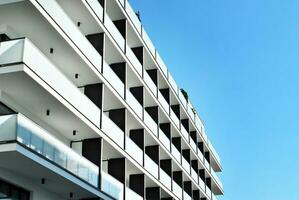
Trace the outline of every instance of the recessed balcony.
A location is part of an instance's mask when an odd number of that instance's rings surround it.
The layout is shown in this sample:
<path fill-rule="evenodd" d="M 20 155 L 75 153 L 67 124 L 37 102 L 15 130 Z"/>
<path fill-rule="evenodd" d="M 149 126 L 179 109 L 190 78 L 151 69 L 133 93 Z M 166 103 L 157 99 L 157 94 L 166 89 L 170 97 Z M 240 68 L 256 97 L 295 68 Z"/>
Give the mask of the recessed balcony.
<path fill-rule="evenodd" d="M 170 153 L 170 140 L 169 139 L 161 129 L 159 127 L 159 139 L 161 142 L 166 148 Z"/>
<path fill-rule="evenodd" d="M 124 188 L 123 184 L 116 179 L 114 177 L 103 171 L 101 173 L 101 187 L 102 191 L 106 193 L 112 197 L 116 199 L 123 199 L 124 195 Z"/>
<path fill-rule="evenodd" d="M 159 168 L 157 164 L 158 163 L 155 163 L 146 153 L 145 155 L 144 166 L 146 170 L 150 173 L 156 178 L 158 179 Z"/>
<path fill-rule="evenodd" d="M 173 179 L 172 183 L 172 187 L 173 189 L 172 190 L 175 195 L 180 199 L 182 199 L 182 195 L 183 191 L 182 187 L 180 187 Z"/>
<path fill-rule="evenodd" d="M 171 182 L 172 184 L 171 178 L 161 167 L 160 169 L 160 180 L 162 184 L 166 186 L 170 191 L 171 189 Z"/>
<path fill-rule="evenodd" d="M 143 150 L 134 142 L 127 136 L 126 137 L 126 148 L 125 148 L 128 154 L 132 156 L 140 165 L 143 165 Z"/>
<path fill-rule="evenodd" d="M 183 200 L 192 200 L 191 196 L 185 191 L 183 191 Z"/>
<path fill-rule="evenodd" d="M 154 135 L 158 136 L 158 126 L 157 124 L 154 120 L 148 113 L 146 110 L 144 113 L 144 122 L 152 132 Z"/>

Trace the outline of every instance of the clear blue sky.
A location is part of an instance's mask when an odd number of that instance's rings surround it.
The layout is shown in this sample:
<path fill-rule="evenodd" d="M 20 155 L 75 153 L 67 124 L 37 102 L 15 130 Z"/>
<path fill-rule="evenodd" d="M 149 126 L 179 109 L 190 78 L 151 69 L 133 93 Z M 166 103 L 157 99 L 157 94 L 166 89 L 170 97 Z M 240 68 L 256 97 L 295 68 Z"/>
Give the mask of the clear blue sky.
<path fill-rule="evenodd" d="M 225 195 L 221 200 L 299 200 L 299 46 L 299 0 L 293 0 L 138 0 L 130 0 L 135 10 L 140 10 L 142 21 L 146 29 L 179 85 L 188 91 L 190 97 L 204 120 L 208 135 L 221 156 L 224 171 L 221 177 L 224 183 Z"/>

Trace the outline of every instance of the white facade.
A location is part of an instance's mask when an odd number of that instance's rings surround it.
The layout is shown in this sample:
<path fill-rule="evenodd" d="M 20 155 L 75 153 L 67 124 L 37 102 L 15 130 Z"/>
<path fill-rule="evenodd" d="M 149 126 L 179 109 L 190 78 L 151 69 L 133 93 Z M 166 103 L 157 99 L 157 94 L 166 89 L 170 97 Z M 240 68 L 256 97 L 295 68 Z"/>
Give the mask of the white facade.
<path fill-rule="evenodd" d="M 134 11 L 127 0 L 5 0 L 0 3 L 0 194 L 9 199 L 31 200 L 64 199 L 106 199 L 147 200 L 176 199 L 215 200 L 217 195 L 223 195 L 223 186 L 216 173 L 223 171 L 219 157 L 205 133 L 204 125 L 190 101 L 185 98 L 150 39 Z"/>

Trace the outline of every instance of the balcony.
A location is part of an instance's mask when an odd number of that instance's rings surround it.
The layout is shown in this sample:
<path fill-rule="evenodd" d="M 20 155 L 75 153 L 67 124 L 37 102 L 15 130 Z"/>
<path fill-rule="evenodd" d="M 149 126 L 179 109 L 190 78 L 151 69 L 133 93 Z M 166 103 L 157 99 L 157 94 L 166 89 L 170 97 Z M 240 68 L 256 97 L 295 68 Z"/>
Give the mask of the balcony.
<path fill-rule="evenodd" d="M 191 176 L 193 180 L 197 183 L 198 183 L 198 175 L 194 169 L 192 167 L 191 169 Z"/>
<path fill-rule="evenodd" d="M 173 144 L 172 145 L 171 152 L 172 154 L 179 163 L 181 163 L 181 154 Z"/>
<path fill-rule="evenodd" d="M 181 187 L 174 181 L 172 181 L 173 185 L 173 189 L 172 190 L 175 195 L 180 199 L 182 199 L 182 194 L 183 192 L 182 187 Z"/>
<path fill-rule="evenodd" d="M 126 46 L 126 55 L 131 63 L 132 63 L 133 68 L 135 69 L 138 74 L 142 77 L 143 66 L 141 64 L 134 53 L 133 52 L 131 48 L 127 45 Z"/>
<path fill-rule="evenodd" d="M 126 100 L 127 102 L 133 110 L 139 117 L 141 119 L 142 119 L 143 113 L 143 108 L 142 106 L 137 100 L 131 92 L 127 89 L 126 92 Z"/>
<path fill-rule="evenodd" d="M 106 13 L 105 12 L 105 17 L 104 24 L 108 30 L 109 32 L 112 36 L 117 44 L 122 50 L 124 53 L 125 47 L 125 40 L 113 22 L 110 18 L 108 14 Z"/>
<path fill-rule="evenodd" d="M 102 180 L 101 189 L 106 193 L 116 199 L 119 200 L 123 199 L 124 195 L 124 188 L 123 184 L 110 175 L 102 171 L 101 175 Z"/>
<path fill-rule="evenodd" d="M 216 196 L 217 195 L 212 194 L 212 200 L 218 200 Z"/>
<path fill-rule="evenodd" d="M 161 183 L 165 186 L 170 190 L 171 190 L 171 182 L 172 184 L 171 178 L 164 170 L 160 168 L 160 179 Z"/>
<path fill-rule="evenodd" d="M 204 157 L 202 152 L 198 149 L 197 154 L 201 161 L 204 162 Z"/>
<path fill-rule="evenodd" d="M 143 153 L 142 149 L 140 149 L 127 135 L 126 138 L 126 148 L 125 148 L 127 153 L 133 157 L 133 159 L 134 159 L 141 165 L 143 165 Z"/>
<path fill-rule="evenodd" d="M 102 119 L 102 129 L 104 133 L 118 145 L 123 148 L 124 148 L 124 133 L 109 117 L 104 113 L 103 112 Z"/>
<path fill-rule="evenodd" d="M 193 139 L 191 137 L 190 139 L 190 145 L 192 149 L 196 152 L 197 150 L 197 146 Z"/>
<path fill-rule="evenodd" d="M 146 170 L 150 173 L 156 178 L 158 179 L 158 174 L 159 168 L 157 164 L 146 154 L 145 155 L 144 166 Z"/>
<path fill-rule="evenodd" d="M 192 199 L 189 194 L 185 191 L 183 191 L 183 200 L 192 200 Z"/>
<path fill-rule="evenodd" d="M 132 190 L 130 188 L 126 187 L 125 191 L 126 189 L 125 195 L 125 199 L 130 200 L 143 200 L 143 197 L 142 197 L 138 194 Z"/>
<path fill-rule="evenodd" d="M 179 91 L 179 95 L 178 96 L 184 108 L 185 107 L 186 109 L 187 103 L 187 102 L 184 96 L 181 91 Z"/>
<path fill-rule="evenodd" d="M 178 87 L 175 81 L 170 73 L 168 75 L 168 79 L 170 84 L 174 91 L 175 91 L 176 95 L 178 95 Z"/>
<path fill-rule="evenodd" d="M 161 104 L 163 108 L 166 112 L 168 115 L 169 113 L 169 111 L 170 107 L 168 103 L 165 99 L 163 95 L 162 95 L 160 91 L 158 93 L 158 100 Z"/>
<path fill-rule="evenodd" d="M 10 115 L 0 116 L 0 139 L 1 147 L 0 158 L 7 162 L 0 164 L 2 167 L 9 168 L 12 172 L 29 177 L 33 180 L 40 179 L 37 177 L 44 177 L 53 180 L 54 185 L 56 180 L 58 183 L 63 184 L 65 189 L 76 189 L 76 192 L 82 192 L 83 197 L 89 197 L 96 196 L 99 194 L 95 188 L 98 187 L 99 169 L 98 167 L 85 158 L 78 154 L 69 147 L 56 138 L 50 133 L 33 122 L 22 114 L 14 114 Z M 61 191 L 57 186 L 51 186 L 50 190 L 60 193 Z M 28 173 L 29 170 L 35 173 Z M 15 159 L 10 159 L 11 157 Z"/>
<path fill-rule="evenodd" d="M 150 77 L 146 71 L 144 74 L 144 80 L 146 84 L 149 88 L 152 93 L 153 93 L 156 98 L 157 96 L 157 87 Z"/>
<path fill-rule="evenodd" d="M 195 115 L 193 111 L 193 107 L 190 102 L 188 102 L 187 111 L 192 121 L 194 121 Z"/>
<path fill-rule="evenodd" d="M 103 74 L 104 76 L 107 80 L 112 86 L 119 95 L 123 98 L 124 98 L 124 91 L 125 87 L 124 84 L 111 68 L 104 60 L 103 67 Z"/>
<path fill-rule="evenodd" d="M 104 22 L 103 21 L 103 8 L 99 2 L 94 0 L 86 0 L 87 3 L 94 13 L 100 21 Z"/>
<path fill-rule="evenodd" d="M 209 141 L 208 140 L 208 145 L 211 151 L 213 156 L 215 157 L 218 162 L 219 164 L 220 162 L 220 157 L 214 148 L 211 142 Z"/>
<path fill-rule="evenodd" d="M 144 114 L 144 122 L 147 126 L 152 132 L 154 135 L 158 136 L 158 126 L 157 124 L 149 114 L 145 111 Z"/>
<path fill-rule="evenodd" d="M 171 108 L 170 110 L 170 116 L 172 120 L 175 124 L 177 127 L 178 129 L 180 126 L 180 121 L 177 116 Z"/>
<path fill-rule="evenodd" d="M 182 165 L 184 169 L 188 172 L 189 175 L 190 173 L 190 165 L 184 157 L 182 157 Z"/>
<path fill-rule="evenodd" d="M 204 158 L 204 163 L 205 167 L 209 170 L 207 171 L 210 171 L 210 164 L 207 160 L 207 159 Z"/>
<path fill-rule="evenodd" d="M 145 43 L 153 57 L 155 57 L 155 48 L 147 33 L 143 27 L 142 28 L 142 37 Z"/>
<path fill-rule="evenodd" d="M 16 99 L 25 99 L 23 98 L 16 97 L 21 94 L 16 91 L 27 91 L 24 95 L 28 95 L 29 98 L 37 98 L 29 95 L 29 93 L 35 93 L 41 97 L 45 97 L 45 94 L 39 94 L 42 92 L 36 88 L 43 87 L 43 91 L 47 91 L 47 95 L 51 94 L 61 102 L 63 101 L 62 98 L 65 100 L 91 121 L 99 127 L 101 118 L 101 110 L 84 95 L 80 91 L 72 82 L 67 79 L 65 75 L 60 72 L 56 66 L 27 39 L 19 39 L 3 42 L 1 42 L 0 49 L 0 65 L 4 65 L 14 63 L 25 63 L 25 65 L 18 65 L 16 64 L 1 68 L 1 80 L 3 81 L 0 85 L 2 90 L 8 92 L 13 90 L 17 92 L 13 94 Z M 4 77 L 15 75 L 15 78 L 9 79 Z M 47 97 L 48 100 L 53 97 Z M 11 85 L 10 81 L 15 85 Z M 13 88 L 10 86 L 16 86 Z M 50 84 L 51 90 L 49 87 Z M 9 88 L 5 87 L 9 86 Z M 23 100 L 22 104 L 24 104 Z"/>
<path fill-rule="evenodd" d="M 165 76 L 166 77 L 167 77 L 167 73 L 168 71 L 166 66 L 160 55 L 159 56 L 158 52 L 156 52 L 156 60 L 162 72 Z"/>
<path fill-rule="evenodd" d="M 212 193 L 210 189 L 206 186 L 206 194 L 211 200 Z"/>
<path fill-rule="evenodd" d="M 205 191 L 205 185 L 204 181 L 200 178 L 199 179 L 199 185 L 202 190 Z"/>
<path fill-rule="evenodd" d="M 161 142 L 168 150 L 170 153 L 170 140 L 169 139 L 161 129 L 159 127 L 159 139 Z"/>
<path fill-rule="evenodd" d="M 181 125 L 181 132 L 184 138 L 188 141 L 189 141 L 189 134 L 183 125 L 182 127 Z"/>
<path fill-rule="evenodd" d="M 128 1 L 129 0 L 127 0 L 125 6 L 126 4 L 125 9 L 134 26 L 140 35 L 141 35 L 141 23 L 138 18 L 135 12 Z"/>
<path fill-rule="evenodd" d="M 221 181 L 213 169 L 214 168 L 211 168 L 211 172 L 212 176 L 217 184 L 219 185 L 222 190 L 223 190 L 223 185 Z"/>

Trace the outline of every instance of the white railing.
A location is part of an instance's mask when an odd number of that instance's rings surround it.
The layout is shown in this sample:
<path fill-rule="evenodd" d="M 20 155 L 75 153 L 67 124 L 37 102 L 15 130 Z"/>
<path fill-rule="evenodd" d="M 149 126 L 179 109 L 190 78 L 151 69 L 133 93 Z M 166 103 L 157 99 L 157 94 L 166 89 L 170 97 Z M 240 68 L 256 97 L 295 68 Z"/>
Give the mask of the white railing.
<path fill-rule="evenodd" d="M 116 91 L 124 98 L 124 84 L 111 68 L 104 60 L 103 67 L 103 74 L 104 76 Z"/>
<path fill-rule="evenodd" d="M 178 95 L 178 87 L 175 81 L 170 73 L 168 75 L 168 79 L 171 86 L 174 90 L 177 95 Z"/>
<path fill-rule="evenodd" d="M 185 191 L 183 191 L 183 200 L 192 200 L 192 199 L 189 194 Z"/>
<path fill-rule="evenodd" d="M 212 176 L 221 188 L 223 189 L 223 185 L 221 181 L 213 169 L 214 168 L 211 168 L 211 172 Z"/>
<path fill-rule="evenodd" d="M 180 121 L 177 116 L 171 108 L 170 110 L 170 116 L 173 121 L 177 127 L 178 128 L 179 128 L 180 122 Z"/>
<path fill-rule="evenodd" d="M 203 124 L 201 120 L 198 115 L 198 113 L 195 117 L 195 123 L 197 127 L 200 131 L 200 133 L 203 129 Z"/>
<path fill-rule="evenodd" d="M 204 192 L 205 190 L 205 184 L 203 180 L 199 177 L 199 185 Z"/>
<path fill-rule="evenodd" d="M 187 107 L 187 111 L 192 121 L 194 121 L 195 116 L 190 104 L 190 102 L 189 102 Z"/>
<path fill-rule="evenodd" d="M 151 78 L 145 70 L 144 75 L 144 80 L 146 84 L 150 89 L 151 91 L 154 95 L 155 96 L 157 96 L 157 87 Z"/>
<path fill-rule="evenodd" d="M 126 186 L 126 190 L 125 199 L 128 200 L 143 200 L 143 197 L 142 197 L 134 191 L 127 187 Z"/>
<path fill-rule="evenodd" d="M 204 163 L 205 167 L 209 170 L 207 171 L 210 171 L 210 165 L 207 160 L 208 159 L 204 158 Z"/>
<path fill-rule="evenodd" d="M 106 13 L 105 12 L 105 17 L 104 24 L 108 30 L 110 34 L 111 34 L 118 45 L 122 50 L 124 53 L 125 45 L 125 40 L 113 22 L 110 18 L 108 14 Z"/>
<path fill-rule="evenodd" d="M 203 154 L 200 149 L 198 149 L 197 154 L 201 161 L 204 162 L 204 158 Z"/>
<path fill-rule="evenodd" d="M 171 151 L 172 154 L 179 163 L 181 163 L 181 154 L 178 150 L 174 145 L 173 143 L 172 146 L 171 150 L 172 152 Z"/>
<path fill-rule="evenodd" d="M 145 111 L 144 114 L 144 122 L 148 127 L 154 134 L 154 135 L 158 136 L 158 126 L 157 124 L 149 114 Z"/>
<path fill-rule="evenodd" d="M 149 49 L 150 53 L 154 56 L 155 56 L 155 48 L 152 42 L 149 37 L 144 28 L 142 28 L 142 37 L 146 45 Z"/>
<path fill-rule="evenodd" d="M 195 170 L 191 167 L 191 176 L 196 183 L 198 183 L 198 175 Z"/>
<path fill-rule="evenodd" d="M 141 165 L 143 165 L 143 153 L 142 149 L 140 149 L 138 145 L 131 140 L 127 135 L 126 137 L 126 148 L 125 148 L 128 154 L 133 156 L 134 159 Z"/>
<path fill-rule="evenodd" d="M 124 146 L 124 132 L 108 117 L 104 112 L 102 119 L 102 129 L 105 134 L 109 137 L 117 144 L 123 148 Z"/>
<path fill-rule="evenodd" d="M 175 195 L 180 199 L 182 199 L 182 191 L 183 193 L 182 187 L 181 187 L 174 181 L 172 181 L 173 185 L 173 190 L 172 190 Z"/>
<path fill-rule="evenodd" d="M 111 196 L 116 199 L 119 200 L 123 199 L 124 193 L 123 184 L 110 175 L 102 171 L 102 184 L 101 188 L 103 191 Z"/>
<path fill-rule="evenodd" d="M 126 9 L 125 9 L 131 20 L 133 24 L 139 33 L 140 35 L 141 33 L 141 23 L 138 18 L 135 12 L 128 1 L 128 0 L 126 2 Z"/>
<path fill-rule="evenodd" d="M 58 24 L 57 29 L 59 28 L 65 33 L 64 37 L 69 37 L 85 55 L 93 64 L 97 69 L 99 71 L 101 70 L 101 66 L 102 60 L 100 55 L 96 50 L 90 43 L 86 38 L 84 34 L 82 34 L 78 28 L 69 17 L 66 13 L 60 6 L 57 1 L 41 0 L 37 0 L 42 7 L 46 10 L 48 15 L 50 15 L 53 20 Z"/>
<path fill-rule="evenodd" d="M 202 134 L 204 141 L 208 142 L 208 138 L 205 132 L 206 131 L 202 131 Z"/>
<path fill-rule="evenodd" d="M 147 155 L 145 154 L 144 166 L 146 170 L 150 173 L 155 177 L 158 178 L 158 172 L 159 168 L 157 164 Z"/>
<path fill-rule="evenodd" d="M 169 110 L 170 108 L 169 104 L 165 99 L 163 95 L 162 95 L 160 91 L 158 93 L 158 99 L 162 106 L 166 112 L 168 114 L 169 114 Z"/>
<path fill-rule="evenodd" d="M 127 89 L 126 92 L 126 100 L 127 102 L 137 115 L 142 119 L 143 109 L 142 105 L 140 104 L 131 92 Z"/>
<path fill-rule="evenodd" d="M 197 151 L 197 146 L 193 139 L 190 137 L 190 145 L 195 152 Z"/>
<path fill-rule="evenodd" d="M 206 192 L 207 196 L 211 199 L 211 191 L 208 187 L 207 185 L 206 188 Z"/>
<path fill-rule="evenodd" d="M 137 71 L 137 72 L 142 78 L 142 72 L 143 68 L 141 64 L 132 50 L 127 44 L 126 47 L 126 55 L 131 63 L 132 63 L 133 68 Z"/>
<path fill-rule="evenodd" d="M 1 42 L 0 51 L 0 65 L 10 63 L 14 63 L 23 62 L 36 74 L 45 82 L 53 88 L 54 88 L 57 93 L 69 102 L 72 106 L 76 108 L 91 121 L 95 124 L 100 125 L 100 120 L 101 110 L 87 97 L 81 93 L 79 89 L 48 59 L 40 50 L 36 48 L 30 40 L 26 39 L 19 39 L 21 40 L 16 40 Z M 92 110 L 94 112 L 89 112 Z"/>
<path fill-rule="evenodd" d="M 183 125 L 181 127 L 181 132 L 184 137 L 188 142 L 189 140 L 189 135 L 187 131 Z"/>
<path fill-rule="evenodd" d="M 178 95 L 181 102 L 184 107 L 186 108 L 187 102 L 184 96 L 181 91 L 179 91 L 179 95 Z"/>
<path fill-rule="evenodd" d="M 98 18 L 103 22 L 103 8 L 99 2 L 97 1 L 99 0 L 86 0 L 86 2 L 87 2 L 89 6 L 97 17 Z"/>
<path fill-rule="evenodd" d="M 160 180 L 162 184 L 166 186 L 170 191 L 171 189 L 171 178 L 165 171 L 160 168 Z"/>
<path fill-rule="evenodd" d="M 169 152 L 170 150 L 170 140 L 169 139 L 161 129 L 159 127 L 159 139 L 164 146 L 168 149 Z"/>
<path fill-rule="evenodd" d="M 0 142 L 11 141 L 17 141 L 20 143 L 46 159 L 53 161 L 56 164 L 80 178 L 96 187 L 98 186 L 99 168 L 94 164 L 82 156 L 77 153 L 72 149 L 56 138 L 50 133 L 23 115 L 21 114 L 14 114 L 8 115 L 0 116 Z"/>
<path fill-rule="evenodd" d="M 164 62 L 160 56 L 158 52 L 156 52 L 156 61 L 157 61 L 159 66 L 161 70 L 164 74 L 167 78 L 167 68 Z"/>
<path fill-rule="evenodd" d="M 182 165 L 185 170 L 190 174 L 190 165 L 184 157 L 182 155 Z"/>

